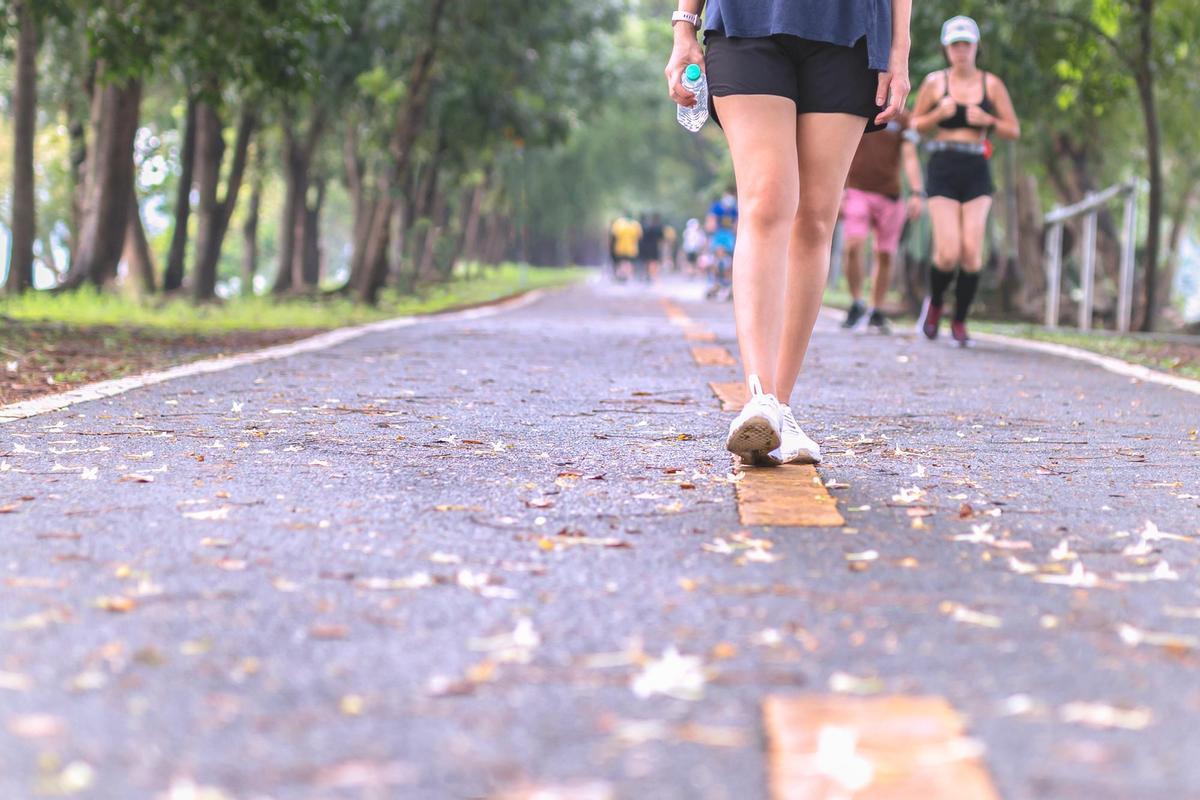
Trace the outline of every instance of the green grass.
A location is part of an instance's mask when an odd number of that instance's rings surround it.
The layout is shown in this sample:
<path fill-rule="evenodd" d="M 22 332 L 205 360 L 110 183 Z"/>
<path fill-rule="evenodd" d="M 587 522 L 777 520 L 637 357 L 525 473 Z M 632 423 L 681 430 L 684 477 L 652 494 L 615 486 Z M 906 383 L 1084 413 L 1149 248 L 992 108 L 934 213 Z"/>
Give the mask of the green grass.
<path fill-rule="evenodd" d="M 483 275 L 470 278 L 458 277 L 449 283 L 426 287 L 416 295 L 400 295 L 385 290 L 375 308 L 358 304 L 347 298 L 330 296 L 317 299 L 254 297 L 196 306 L 181 298 L 164 299 L 153 297 L 141 300 L 127 296 L 87 289 L 69 293 L 29 292 L 17 298 L 0 299 L 0 315 L 19 321 L 65 323 L 76 326 L 118 326 L 201 334 L 284 329 L 327 329 L 401 316 L 428 314 L 457 307 L 476 305 L 507 297 L 526 289 L 550 288 L 578 281 L 586 274 L 586 269 L 528 267 L 526 283 L 522 284 L 518 264 L 506 264 L 486 268 Z"/>
<path fill-rule="evenodd" d="M 980 321 L 971 323 L 977 330 L 1074 347 L 1139 364 L 1171 374 L 1194 379 L 1200 379 L 1200 346 L 1147 338 L 1105 333 L 1085 333 L 1062 330 L 1049 330 L 1032 325 Z"/>
<path fill-rule="evenodd" d="M 1083 333 L 1069 330 L 1050 330 L 1028 323 L 1011 323 L 972 319 L 970 325 L 972 330 L 1065 345 L 1113 357 L 1185 378 L 1200 379 L 1200 345 L 1141 336 L 1126 336 L 1108 332 Z M 845 309 L 849 307 L 851 299 L 843 284 L 825 290 L 824 304 L 831 307 Z M 893 318 L 892 322 L 904 328 L 915 324 L 915 318 L 905 315 Z"/>

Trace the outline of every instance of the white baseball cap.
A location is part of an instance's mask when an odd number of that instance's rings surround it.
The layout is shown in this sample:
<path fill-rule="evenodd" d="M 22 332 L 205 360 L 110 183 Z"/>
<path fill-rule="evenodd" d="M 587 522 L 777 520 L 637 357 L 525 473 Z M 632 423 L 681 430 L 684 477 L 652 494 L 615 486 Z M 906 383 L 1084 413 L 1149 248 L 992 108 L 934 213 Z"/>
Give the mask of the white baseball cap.
<path fill-rule="evenodd" d="M 943 24 L 941 34 L 941 42 L 944 47 L 956 42 L 964 42 L 978 43 L 980 39 L 980 32 L 977 23 L 971 17 L 960 15 L 951 18 Z"/>

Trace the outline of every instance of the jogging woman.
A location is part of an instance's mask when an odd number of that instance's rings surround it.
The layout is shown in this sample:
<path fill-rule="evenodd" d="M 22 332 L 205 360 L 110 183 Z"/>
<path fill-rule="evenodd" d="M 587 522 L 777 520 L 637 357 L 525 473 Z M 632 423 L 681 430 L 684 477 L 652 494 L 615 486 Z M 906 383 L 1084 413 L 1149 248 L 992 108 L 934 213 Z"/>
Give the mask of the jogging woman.
<path fill-rule="evenodd" d="M 731 152 L 738 192 L 739 225 L 733 272 L 735 319 L 749 400 L 730 427 L 726 447 L 745 462 L 760 465 L 820 461 L 820 448 L 800 428 L 789 405 L 819 310 L 828 272 L 832 239 L 848 169 L 864 131 L 881 129 L 903 109 L 910 89 L 908 71 L 911 0 L 708 0 L 705 26 L 706 54 L 696 39 L 705 0 L 681 0 L 673 19 L 675 45 L 665 71 L 672 100 L 690 108 L 696 98 L 680 84 L 683 70 L 692 63 L 705 66 L 714 117 L 724 130 Z"/>
<path fill-rule="evenodd" d="M 982 247 L 994 189 L 989 164 L 991 146 L 987 136 L 992 131 L 1002 138 L 1017 139 L 1021 128 L 1005 85 L 999 78 L 976 67 L 980 37 L 978 25 L 970 17 L 958 16 L 945 21 L 940 38 L 949 67 L 926 77 L 919 91 L 912 124 L 922 134 L 936 132 L 936 137 L 925 146 L 931 153 L 927 167 L 926 188 L 935 244 L 929 294 L 924 301 L 919 327 L 930 341 L 938 336 L 945 292 L 957 275 L 951 335 L 957 344 L 964 347 L 970 344 L 965 321 L 978 288 L 983 260 Z"/>

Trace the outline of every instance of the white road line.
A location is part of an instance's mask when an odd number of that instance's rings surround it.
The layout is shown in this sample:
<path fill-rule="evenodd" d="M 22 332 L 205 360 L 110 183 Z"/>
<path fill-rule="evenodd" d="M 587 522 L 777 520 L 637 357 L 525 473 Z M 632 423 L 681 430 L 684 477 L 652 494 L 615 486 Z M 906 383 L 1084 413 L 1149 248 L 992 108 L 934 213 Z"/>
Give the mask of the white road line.
<path fill-rule="evenodd" d="M 333 330 L 294 342 L 224 357 L 206 359 L 155 372 L 88 384 L 72 390 L 0 407 L 0 424 L 16 421 L 59 410 L 81 403 L 112 397 L 133 390 L 175 379 L 218 372 L 238 367 L 326 349 L 374 333 L 395 330 L 426 322 L 471 320 L 490 316 L 530 305 L 545 296 L 545 290 L 536 290 L 497 304 L 460 311 L 418 316 L 401 317 Z"/>
<path fill-rule="evenodd" d="M 1200 395 L 1200 381 L 1167 374 L 1141 365 L 1067 345 L 1025 339 L 998 334 L 984 333 L 974 333 L 973 336 L 979 339 L 1018 348 L 1037 351 L 1077 361 L 1087 362 L 1114 373 L 1146 382 L 1161 384 L 1187 392 Z"/>
<path fill-rule="evenodd" d="M 1160 384 L 1194 394 L 1200 395 L 1200 381 L 1172 375 L 1114 357 L 1102 355 L 1084 349 L 1061 344 L 1033 340 L 999 334 L 972 332 L 974 338 L 1015 348 L 1036 351 L 1076 361 L 1089 363 L 1116 374 L 1146 382 Z M 837 322 L 844 318 L 846 312 L 824 305 L 821 310 L 821 316 L 832 322 Z"/>

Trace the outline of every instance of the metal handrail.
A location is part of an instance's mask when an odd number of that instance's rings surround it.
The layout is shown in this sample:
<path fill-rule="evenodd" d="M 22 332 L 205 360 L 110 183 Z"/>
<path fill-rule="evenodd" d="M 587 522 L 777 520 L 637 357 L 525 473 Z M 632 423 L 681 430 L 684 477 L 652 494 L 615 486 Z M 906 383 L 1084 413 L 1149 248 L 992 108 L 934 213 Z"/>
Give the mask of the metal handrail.
<path fill-rule="evenodd" d="M 1090 193 L 1082 200 L 1069 206 L 1052 209 L 1043 217 L 1048 228 L 1046 234 L 1045 268 L 1047 280 L 1047 295 L 1045 324 L 1049 329 L 1058 327 L 1062 271 L 1062 234 L 1064 222 L 1085 215 L 1081 248 L 1081 287 L 1083 295 L 1079 310 L 1079 330 L 1091 331 L 1094 299 L 1097 218 L 1100 209 L 1115 198 L 1124 196 L 1124 212 L 1118 298 L 1117 325 L 1120 332 L 1128 332 L 1131 326 L 1134 261 L 1136 240 L 1138 179 L 1134 178 L 1098 192 Z"/>

